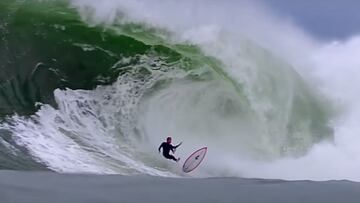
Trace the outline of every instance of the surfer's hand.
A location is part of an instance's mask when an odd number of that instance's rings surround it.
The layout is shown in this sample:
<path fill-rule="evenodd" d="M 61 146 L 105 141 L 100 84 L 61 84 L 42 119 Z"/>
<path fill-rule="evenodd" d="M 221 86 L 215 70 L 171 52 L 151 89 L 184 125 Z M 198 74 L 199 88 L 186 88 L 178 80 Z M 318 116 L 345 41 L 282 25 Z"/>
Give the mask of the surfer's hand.
<path fill-rule="evenodd" d="M 181 141 L 176 147 L 179 147 L 182 143 Z"/>

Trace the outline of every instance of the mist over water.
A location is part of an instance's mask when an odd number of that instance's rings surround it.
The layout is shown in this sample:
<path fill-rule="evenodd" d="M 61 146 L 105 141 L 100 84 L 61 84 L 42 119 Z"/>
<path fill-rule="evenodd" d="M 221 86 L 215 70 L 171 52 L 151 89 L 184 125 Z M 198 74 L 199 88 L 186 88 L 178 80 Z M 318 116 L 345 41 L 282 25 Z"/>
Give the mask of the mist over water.
<path fill-rule="evenodd" d="M 357 121 L 360 115 L 358 100 L 358 82 L 360 60 L 355 55 L 360 46 L 357 36 L 344 42 L 318 42 L 291 22 L 285 22 L 262 5 L 251 1 L 186 1 L 104 0 L 100 5 L 97 1 L 71 0 L 71 7 L 76 8 L 83 20 L 91 26 L 100 26 L 133 36 L 144 43 L 159 43 L 182 55 L 183 59 L 164 66 L 164 57 L 151 52 L 137 55 L 141 62 L 131 66 L 131 71 L 120 76 L 114 84 L 98 86 L 95 90 L 58 90 L 54 92 L 57 108 L 45 104 L 33 117 L 12 116 L 2 127 L 12 132 L 18 144 L 26 147 L 33 156 L 53 170 L 61 172 L 84 172 L 134 174 L 141 173 L 164 176 L 182 176 L 180 169 L 157 154 L 157 146 L 168 136 L 172 136 L 175 143 L 184 142 L 175 154 L 184 160 L 193 150 L 208 145 L 208 153 L 200 168 L 194 173 L 194 177 L 213 176 L 217 177 L 228 176 L 267 178 L 326 180 L 339 179 L 359 180 L 360 154 Z M 126 33 L 125 25 L 142 25 L 139 32 Z M 147 29 L 152 29 L 156 39 L 140 34 Z M 127 63 L 133 59 L 124 58 L 117 63 Z"/>

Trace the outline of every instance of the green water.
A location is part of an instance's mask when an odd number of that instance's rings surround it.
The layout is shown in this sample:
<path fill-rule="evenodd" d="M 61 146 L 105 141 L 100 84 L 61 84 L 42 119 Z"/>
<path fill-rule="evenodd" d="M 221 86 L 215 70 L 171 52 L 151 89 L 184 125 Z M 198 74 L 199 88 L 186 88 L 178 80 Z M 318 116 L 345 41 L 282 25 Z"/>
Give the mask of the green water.
<path fill-rule="evenodd" d="M 262 88 L 247 89 L 246 81 L 239 81 L 230 74 L 225 67 L 225 63 L 215 56 L 205 55 L 201 48 L 193 44 L 185 43 L 176 43 L 168 39 L 174 33 L 142 24 L 122 23 L 117 23 L 110 25 L 92 25 L 83 21 L 76 10 L 70 7 L 66 1 L 20 1 L 2 0 L 0 4 L 0 115 L 3 121 L 5 117 L 15 114 L 29 116 L 34 114 L 38 109 L 37 103 L 49 104 L 57 107 L 53 94 L 55 89 L 80 89 L 91 90 L 100 85 L 110 85 L 122 75 L 128 72 L 132 72 L 135 66 L 139 77 L 152 74 L 152 70 L 172 71 L 178 69 L 187 73 L 186 80 L 193 81 L 207 81 L 220 80 L 229 85 L 235 90 L 242 110 L 242 115 L 252 122 L 263 121 L 262 133 L 275 136 L 275 140 L 271 136 L 259 141 L 259 151 L 267 152 L 262 145 L 274 145 L 275 150 L 275 157 L 286 155 L 298 156 L 302 155 L 316 143 L 325 140 L 332 139 L 332 130 L 328 125 L 331 118 L 331 112 L 327 103 L 319 98 L 312 88 L 293 70 L 291 66 L 271 54 L 271 50 L 262 49 L 253 42 L 249 41 L 244 45 L 248 51 L 243 56 L 253 63 L 259 72 L 259 76 L 256 85 Z M 33 160 L 26 150 L 17 145 L 9 131 L 4 131 L 1 136 L 4 142 L 18 150 L 19 154 L 11 154 L 8 146 L 1 144 L 1 168 L 21 169 L 44 168 L 37 164 L 38 160 Z M 172 79 L 159 81 L 149 90 L 147 95 L 155 94 L 172 83 Z M 266 101 L 273 105 L 274 109 L 264 113 L 257 108 L 258 101 Z M 232 109 L 225 109 L 229 114 L 236 111 Z M 197 69 L 204 69 L 207 71 L 196 72 Z"/>

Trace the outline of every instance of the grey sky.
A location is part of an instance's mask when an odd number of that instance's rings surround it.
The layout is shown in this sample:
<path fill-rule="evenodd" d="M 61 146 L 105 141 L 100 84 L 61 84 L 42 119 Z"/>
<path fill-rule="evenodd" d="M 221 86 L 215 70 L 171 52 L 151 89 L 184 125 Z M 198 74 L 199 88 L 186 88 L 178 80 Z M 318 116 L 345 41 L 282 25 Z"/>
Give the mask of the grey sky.
<path fill-rule="evenodd" d="M 282 16 L 289 18 L 298 25 L 306 30 L 318 38 L 335 39 L 343 39 L 360 33 L 360 0 L 261 0 L 266 4 L 274 11 Z"/>

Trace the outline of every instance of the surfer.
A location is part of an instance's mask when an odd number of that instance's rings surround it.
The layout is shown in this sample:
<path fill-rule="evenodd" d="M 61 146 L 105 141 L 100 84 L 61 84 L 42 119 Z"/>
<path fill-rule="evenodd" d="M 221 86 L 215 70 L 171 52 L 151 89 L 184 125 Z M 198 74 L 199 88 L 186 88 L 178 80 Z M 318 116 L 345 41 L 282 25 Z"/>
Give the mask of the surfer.
<path fill-rule="evenodd" d="M 176 159 L 173 155 L 168 154 L 170 153 L 170 150 L 174 153 L 177 147 L 179 147 L 182 143 L 181 141 L 178 145 L 174 146 L 171 144 L 172 140 L 172 138 L 171 137 L 167 137 L 166 142 L 164 142 L 160 145 L 158 149 L 160 154 L 161 147 L 162 148 L 163 154 L 164 157 L 168 159 L 171 159 L 177 162 L 181 159 L 179 158 Z"/>

